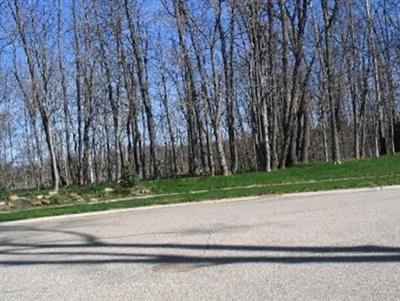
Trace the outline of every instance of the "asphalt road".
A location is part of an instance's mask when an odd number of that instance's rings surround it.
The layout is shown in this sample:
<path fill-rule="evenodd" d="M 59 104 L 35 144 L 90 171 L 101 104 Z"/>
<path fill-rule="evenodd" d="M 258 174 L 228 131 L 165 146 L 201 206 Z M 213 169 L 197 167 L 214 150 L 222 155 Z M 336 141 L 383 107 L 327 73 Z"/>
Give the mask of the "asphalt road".
<path fill-rule="evenodd" d="M 249 200 L 226 202 L 215 202 L 139 210 L 132 210 L 0 224 L 0 300 L 230 300 L 400 300 L 400 186 L 379 190 L 362 190 L 342 192 L 253 198 Z"/>

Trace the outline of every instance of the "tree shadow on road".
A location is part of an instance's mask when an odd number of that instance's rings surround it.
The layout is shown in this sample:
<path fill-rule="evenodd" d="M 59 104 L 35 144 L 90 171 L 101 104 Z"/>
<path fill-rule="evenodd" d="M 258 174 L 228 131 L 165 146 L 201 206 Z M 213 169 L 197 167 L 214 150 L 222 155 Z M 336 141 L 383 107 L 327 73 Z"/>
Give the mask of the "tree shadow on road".
<path fill-rule="evenodd" d="M 372 245 L 346 246 L 287 246 L 273 245 L 269 246 L 259 245 L 219 244 L 209 243 L 203 244 L 181 243 L 118 243 L 105 241 L 94 235 L 73 231 L 53 230 L 22 226 L 0 226 L 0 233 L 19 232 L 28 233 L 39 232 L 56 233 L 61 239 L 49 242 L 25 242 L 15 241 L 9 238 L 3 239 L 0 235 L 0 266 L 49 265 L 90 265 L 113 264 L 142 264 L 187 266 L 202 267 L 232 264 L 249 264 L 253 263 L 268 264 L 308 264 L 371 263 L 393 263 L 400 262 L 400 247 Z"/>

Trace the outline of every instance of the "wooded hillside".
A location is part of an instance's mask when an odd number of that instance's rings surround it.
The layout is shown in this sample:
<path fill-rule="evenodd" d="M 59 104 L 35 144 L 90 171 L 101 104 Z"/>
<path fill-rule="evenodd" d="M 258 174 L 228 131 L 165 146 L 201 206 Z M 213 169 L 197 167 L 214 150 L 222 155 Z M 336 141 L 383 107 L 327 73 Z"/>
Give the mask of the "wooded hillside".
<path fill-rule="evenodd" d="M 400 47 L 400 2 L 395 0 L 93 0 L 0 0 L 0 169 L 3 185 L 17 188 L 70 185 L 90 185 L 95 183 L 117 181 L 128 174 L 141 178 L 155 178 L 186 174 L 199 175 L 230 174 L 245 170 L 270 170 L 316 160 L 339 162 L 345 158 L 360 158 L 392 154 L 400 148 L 399 97 Z"/>

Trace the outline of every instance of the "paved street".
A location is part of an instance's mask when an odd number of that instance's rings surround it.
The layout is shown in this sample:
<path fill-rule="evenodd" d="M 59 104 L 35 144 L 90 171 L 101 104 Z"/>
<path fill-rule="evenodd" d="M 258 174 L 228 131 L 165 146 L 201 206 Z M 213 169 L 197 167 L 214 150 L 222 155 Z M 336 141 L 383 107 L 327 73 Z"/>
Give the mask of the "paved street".
<path fill-rule="evenodd" d="M 329 193 L 254 198 L 249 200 L 214 202 L 103 213 L 0 224 L 0 300 L 239 300 L 400 300 L 400 187 Z"/>

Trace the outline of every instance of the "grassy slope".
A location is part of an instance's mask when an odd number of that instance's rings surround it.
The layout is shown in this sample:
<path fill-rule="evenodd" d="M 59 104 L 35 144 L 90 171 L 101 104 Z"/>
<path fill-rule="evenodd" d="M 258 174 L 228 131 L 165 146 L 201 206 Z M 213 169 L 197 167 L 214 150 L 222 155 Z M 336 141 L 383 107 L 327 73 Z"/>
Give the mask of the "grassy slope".
<path fill-rule="evenodd" d="M 215 177 L 208 176 L 200 177 L 191 177 L 161 180 L 144 182 L 145 185 L 150 188 L 153 193 L 168 193 L 183 192 L 192 190 L 209 190 L 227 187 L 258 185 L 312 181 L 346 178 L 361 177 L 375 177 L 400 174 L 400 154 L 393 156 L 386 156 L 379 159 L 352 160 L 345 161 L 342 165 L 336 165 L 324 163 L 315 163 L 307 165 L 301 165 L 283 170 L 278 170 L 270 173 L 260 172 L 251 172 L 238 174 L 234 176 L 228 177 L 219 176 Z"/>
<path fill-rule="evenodd" d="M 270 173 L 260 172 L 243 173 L 228 177 L 219 176 L 215 177 L 188 177 L 142 182 L 142 185 L 151 189 L 153 194 L 175 194 L 166 196 L 156 196 L 148 198 L 141 198 L 115 202 L 92 204 L 80 204 L 66 207 L 34 209 L 16 212 L 0 213 L 0 222 L 37 217 L 97 211 L 120 208 L 127 208 L 160 204 L 166 204 L 184 202 L 191 202 L 209 199 L 217 199 L 255 195 L 274 194 L 307 191 L 313 191 L 344 188 L 367 187 L 400 184 L 400 154 L 395 156 L 356 161 L 351 159 L 338 166 L 322 163 L 318 163 L 307 165 L 302 165 L 287 169 L 275 171 Z M 243 186 L 261 185 L 254 187 L 243 187 Z M 206 191 L 195 193 L 190 192 L 206 190 Z M 228 187 L 230 190 L 220 190 Z"/>

